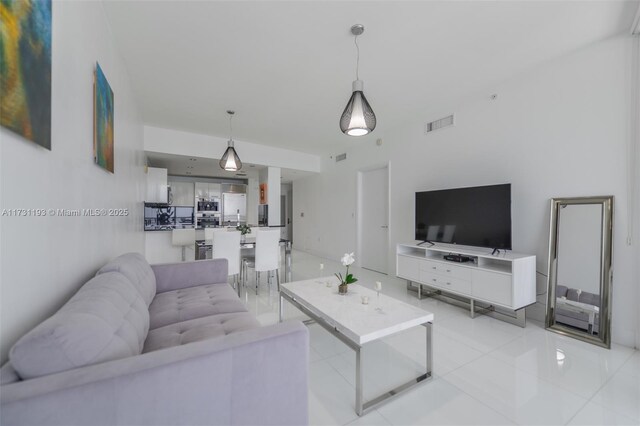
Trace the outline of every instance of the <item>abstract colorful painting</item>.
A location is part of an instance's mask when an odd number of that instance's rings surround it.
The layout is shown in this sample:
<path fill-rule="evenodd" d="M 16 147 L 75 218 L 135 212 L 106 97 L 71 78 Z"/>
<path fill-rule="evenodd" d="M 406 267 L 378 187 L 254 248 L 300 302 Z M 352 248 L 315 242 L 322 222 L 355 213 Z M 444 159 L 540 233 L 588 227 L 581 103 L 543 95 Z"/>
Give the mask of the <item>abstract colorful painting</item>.
<path fill-rule="evenodd" d="M 114 171 L 114 94 L 100 66 L 96 63 L 94 87 L 94 157 L 96 164 L 113 173 Z"/>
<path fill-rule="evenodd" d="M 46 148 L 51 150 L 51 44 L 52 30 L 51 0 L 0 0 L 0 15 L 2 23 L 0 30 L 0 124 L 14 132 Z"/>

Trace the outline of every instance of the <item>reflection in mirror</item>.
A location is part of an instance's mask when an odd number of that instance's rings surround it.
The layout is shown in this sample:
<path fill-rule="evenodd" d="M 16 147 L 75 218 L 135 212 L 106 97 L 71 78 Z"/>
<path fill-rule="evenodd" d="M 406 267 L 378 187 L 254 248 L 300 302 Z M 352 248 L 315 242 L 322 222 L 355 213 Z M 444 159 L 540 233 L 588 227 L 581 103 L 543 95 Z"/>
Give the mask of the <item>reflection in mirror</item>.
<path fill-rule="evenodd" d="M 598 327 L 600 299 L 600 264 L 599 260 L 601 247 L 601 206 L 597 204 L 562 204 L 558 213 L 557 274 L 555 321 L 560 323 L 586 331 L 592 334 L 598 334 Z"/>
<path fill-rule="evenodd" d="M 549 260 L 549 273 L 547 315 L 547 327 L 552 330 L 598 344 L 606 347 L 610 347 L 610 317 L 609 300 L 611 257 L 611 222 L 613 197 L 591 197 L 589 198 L 568 198 L 552 200 Z"/>

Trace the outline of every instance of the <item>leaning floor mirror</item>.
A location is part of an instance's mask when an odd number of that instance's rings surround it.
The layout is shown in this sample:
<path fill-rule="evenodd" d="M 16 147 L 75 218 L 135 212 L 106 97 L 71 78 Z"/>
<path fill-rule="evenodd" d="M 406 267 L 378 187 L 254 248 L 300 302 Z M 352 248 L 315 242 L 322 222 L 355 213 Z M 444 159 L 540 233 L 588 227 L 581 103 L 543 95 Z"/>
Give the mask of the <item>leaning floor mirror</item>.
<path fill-rule="evenodd" d="M 613 196 L 598 196 L 600 197 L 556 198 L 551 200 L 551 219 L 550 226 L 546 323 L 546 329 L 609 348 L 611 344 L 611 307 Z"/>

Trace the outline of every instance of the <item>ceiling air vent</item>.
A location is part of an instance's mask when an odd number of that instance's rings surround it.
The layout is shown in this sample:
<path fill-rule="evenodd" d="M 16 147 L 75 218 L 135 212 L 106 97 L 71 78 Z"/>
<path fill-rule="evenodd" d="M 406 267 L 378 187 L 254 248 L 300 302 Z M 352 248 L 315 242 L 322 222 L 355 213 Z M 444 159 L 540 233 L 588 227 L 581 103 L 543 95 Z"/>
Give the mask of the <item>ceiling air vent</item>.
<path fill-rule="evenodd" d="M 336 156 L 336 162 L 340 162 L 341 161 L 346 160 L 347 156 L 347 154 L 345 153 L 343 153 Z"/>
<path fill-rule="evenodd" d="M 454 125 L 454 116 L 453 114 L 446 117 L 430 122 L 425 125 L 425 134 L 447 127 Z"/>

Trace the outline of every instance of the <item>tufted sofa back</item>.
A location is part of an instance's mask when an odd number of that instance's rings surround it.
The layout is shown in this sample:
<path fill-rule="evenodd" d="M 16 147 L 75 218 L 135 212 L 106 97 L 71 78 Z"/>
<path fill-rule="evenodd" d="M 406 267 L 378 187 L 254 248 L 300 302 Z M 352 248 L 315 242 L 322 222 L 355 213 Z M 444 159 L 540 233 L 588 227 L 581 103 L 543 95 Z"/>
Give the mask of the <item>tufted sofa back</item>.
<path fill-rule="evenodd" d="M 148 307 L 156 294 L 156 277 L 151 267 L 143 255 L 139 253 L 126 253 L 116 258 L 105 265 L 95 274 L 98 275 L 108 272 L 119 272 L 127 278 L 139 292 Z"/>
<path fill-rule="evenodd" d="M 117 272 L 103 272 L 84 284 L 78 292 L 57 312 L 21 338 L 11 349 L 9 354 L 10 362 L 22 380 L 63 371 L 70 369 L 140 354 L 149 329 L 149 319 L 148 304 L 137 287 L 124 274 Z"/>

